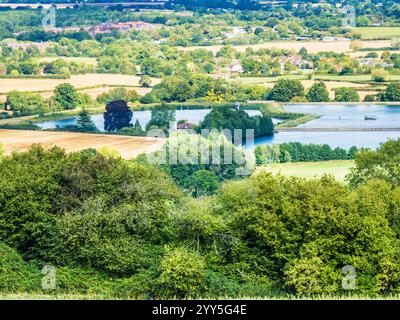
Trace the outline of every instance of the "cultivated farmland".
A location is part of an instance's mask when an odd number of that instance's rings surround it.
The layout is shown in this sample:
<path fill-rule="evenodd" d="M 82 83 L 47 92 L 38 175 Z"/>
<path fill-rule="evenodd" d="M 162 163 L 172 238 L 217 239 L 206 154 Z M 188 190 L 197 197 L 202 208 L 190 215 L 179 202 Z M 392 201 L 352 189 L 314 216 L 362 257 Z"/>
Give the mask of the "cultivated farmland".
<path fill-rule="evenodd" d="M 5 101 L 5 95 L 12 90 L 36 92 L 47 98 L 51 96 L 55 87 L 62 83 L 70 83 L 79 91 L 87 93 L 94 98 L 101 93 L 109 91 L 112 87 L 123 86 L 136 90 L 139 94 L 144 95 L 152 89 L 147 88 L 143 88 L 139 86 L 140 77 L 131 75 L 113 74 L 82 74 L 80 75 L 73 75 L 68 79 L 10 79 L 8 78 L 0 79 L 0 100 Z M 152 81 L 152 85 L 159 83 L 161 79 L 153 78 Z"/>
<path fill-rule="evenodd" d="M 54 146 L 58 146 L 69 152 L 77 151 L 89 148 L 99 149 L 106 148 L 117 152 L 125 159 L 131 159 L 142 153 L 147 153 L 152 152 L 160 148 L 164 143 L 164 139 L 145 137 L 135 137 L 115 135 L 97 134 L 89 134 L 66 132 L 25 131 L 13 130 L 0 130 L 0 142 L 6 154 L 15 151 L 25 151 L 35 144 L 40 144 L 46 148 Z"/>

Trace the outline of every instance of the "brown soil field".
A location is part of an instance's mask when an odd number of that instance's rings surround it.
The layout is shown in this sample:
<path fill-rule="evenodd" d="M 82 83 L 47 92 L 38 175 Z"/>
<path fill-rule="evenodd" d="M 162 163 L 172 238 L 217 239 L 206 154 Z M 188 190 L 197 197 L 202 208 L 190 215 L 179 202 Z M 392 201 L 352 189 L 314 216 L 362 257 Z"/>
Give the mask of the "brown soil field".
<path fill-rule="evenodd" d="M 342 52 L 347 52 L 351 51 L 350 46 L 351 42 L 349 41 L 323 42 L 325 41 L 311 41 L 307 42 L 299 41 L 292 41 L 290 42 L 271 42 L 262 44 L 250 45 L 238 45 L 233 47 L 239 52 L 244 52 L 247 48 L 251 48 L 257 50 L 262 48 L 267 49 L 273 48 L 295 50 L 297 53 L 302 47 L 306 48 L 309 53 L 314 53 L 327 51 Z M 391 40 L 377 40 L 375 41 L 357 41 L 365 48 L 376 48 L 391 47 Z M 206 49 L 215 53 L 221 49 L 222 45 L 216 45 L 212 46 L 202 46 L 182 47 L 181 49 L 184 51 L 188 51 L 197 49 L 201 48 Z"/>
<path fill-rule="evenodd" d="M 125 136 L 101 134 L 90 134 L 66 132 L 27 131 L 23 130 L 0 130 L 0 142 L 6 154 L 16 151 L 23 151 L 28 149 L 34 144 L 39 144 L 46 148 L 49 148 L 56 145 L 64 149 L 68 152 L 77 151 L 88 148 L 106 148 L 117 151 L 123 159 L 131 159 L 142 153 L 148 153 L 158 150 L 164 144 L 165 140 L 160 138 L 140 137 Z"/>
<path fill-rule="evenodd" d="M 70 83 L 78 89 L 93 86 L 126 86 L 139 87 L 139 83 L 140 77 L 131 75 L 111 74 L 84 74 L 82 75 L 72 75 L 70 79 L 0 79 L 0 92 L 4 94 L 12 90 L 38 92 L 39 91 L 44 92 L 49 91 L 53 91 L 56 86 L 62 83 Z M 152 85 L 159 83 L 160 79 L 152 78 Z"/>

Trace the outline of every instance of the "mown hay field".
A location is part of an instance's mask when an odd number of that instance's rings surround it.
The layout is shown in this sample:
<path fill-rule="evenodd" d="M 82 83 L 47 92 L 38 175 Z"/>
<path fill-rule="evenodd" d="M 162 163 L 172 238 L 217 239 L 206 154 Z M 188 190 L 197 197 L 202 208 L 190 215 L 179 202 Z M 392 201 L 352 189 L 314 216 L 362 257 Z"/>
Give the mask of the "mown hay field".
<path fill-rule="evenodd" d="M 87 87 L 102 86 L 122 86 L 139 87 L 139 82 L 140 78 L 139 76 L 116 74 L 84 74 L 80 75 L 73 75 L 68 79 L 0 79 L 0 92 L 3 94 L 13 90 L 23 91 L 40 92 L 53 91 L 56 86 L 62 83 L 69 83 L 79 89 Z M 159 83 L 160 79 L 152 78 L 152 85 Z"/>
<path fill-rule="evenodd" d="M 75 86 L 78 91 L 88 93 L 92 98 L 96 98 L 99 94 L 110 91 L 113 87 L 124 86 L 128 89 L 132 89 L 137 90 L 138 94 L 143 95 L 151 91 L 151 88 L 144 88 L 139 85 L 140 76 L 116 74 L 83 74 L 81 75 L 73 75 L 68 79 L 10 79 L 8 78 L 0 79 L 0 102 L 5 102 L 7 93 L 13 90 L 34 92 L 38 93 L 44 97 L 48 98 L 53 95 L 54 88 L 61 83 L 69 83 L 74 86 Z M 161 80 L 157 78 L 152 78 L 152 85 L 158 84 Z"/>
<path fill-rule="evenodd" d="M 117 152 L 125 159 L 131 159 L 140 154 L 152 152 L 158 150 L 164 143 L 164 139 L 147 137 L 138 137 L 114 135 L 102 134 L 89 134 L 69 132 L 29 131 L 27 130 L 0 130 L 0 143 L 5 153 L 8 154 L 14 151 L 25 151 L 35 144 L 39 144 L 46 148 L 50 148 L 53 146 L 58 146 L 69 152 L 77 151 L 89 148 L 99 149 L 106 148 Z"/>

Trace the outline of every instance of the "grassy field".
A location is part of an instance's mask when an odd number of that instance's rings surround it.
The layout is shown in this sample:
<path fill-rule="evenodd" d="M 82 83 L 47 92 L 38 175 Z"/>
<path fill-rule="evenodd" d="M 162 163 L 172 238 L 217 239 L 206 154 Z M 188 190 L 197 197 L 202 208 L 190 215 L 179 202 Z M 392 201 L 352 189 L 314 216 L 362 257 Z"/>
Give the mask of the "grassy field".
<path fill-rule="evenodd" d="M 354 31 L 359 34 L 361 34 L 361 38 L 364 40 L 383 39 L 390 39 L 396 37 L 400 37 L 400 27 L 356 27 Z"/>
<path fill-rule="evenodd" d="M 279 164 L 271 164 L 260 168 L 257 170 L 264 170 L 270 172 L 274 174 L 281 174 L 285 176 L 294 176 L 298 177 L 307 178 L 319 177 L 325 174 L 329 174 L 333 175 L 336 179 L 340 181 L 344 181 L 346 175 L 350 172 L 350 168 L 352 167 L 354 162 L 351 160 L 333 160 L 335 161 L 313 162 L 283 163 Z"/>
<path fill-rule="evenodd" d="M 125 159 L 131 159 L 142 153 L 147 153 L 152 152 L 160 148 L 164 143 L 163 139 L 144 137 L 138 137 L 102 134 L 89 134 L 69 132 L 54 132 L 38 131 L 16 130 L 0 130 L 0 142 L 6 154 L 16 151 L 23 151 L 28 149 L 34 144 L 40 144 L 46 148 L 48 148 L 56 145 L 64 149 L 68 152 L 78 151 L 83 149 L 92 148 L 97 149 L 106 148 L 117 152 Z"/>

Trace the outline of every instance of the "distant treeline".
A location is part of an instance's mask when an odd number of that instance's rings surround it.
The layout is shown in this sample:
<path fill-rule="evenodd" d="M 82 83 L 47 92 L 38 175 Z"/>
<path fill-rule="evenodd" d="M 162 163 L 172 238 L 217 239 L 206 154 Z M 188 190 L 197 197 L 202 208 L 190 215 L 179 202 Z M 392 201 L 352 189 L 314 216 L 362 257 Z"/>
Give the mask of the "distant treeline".
<path fill-rule="evenodd" d="M 357 147 L 353 146 L 348 150 L 339 147 L 333 148 L 326 144 L 302 144 L 298 142 L 291 142 L 287 143 L 271 145 L 256 146 L 255 151 L 256 165 L 260 166 L 270 163 L 299 162 L 311 162 L 333 160 L 343 160 L 354 159 L 355 154 L 360 150 Z"/>

